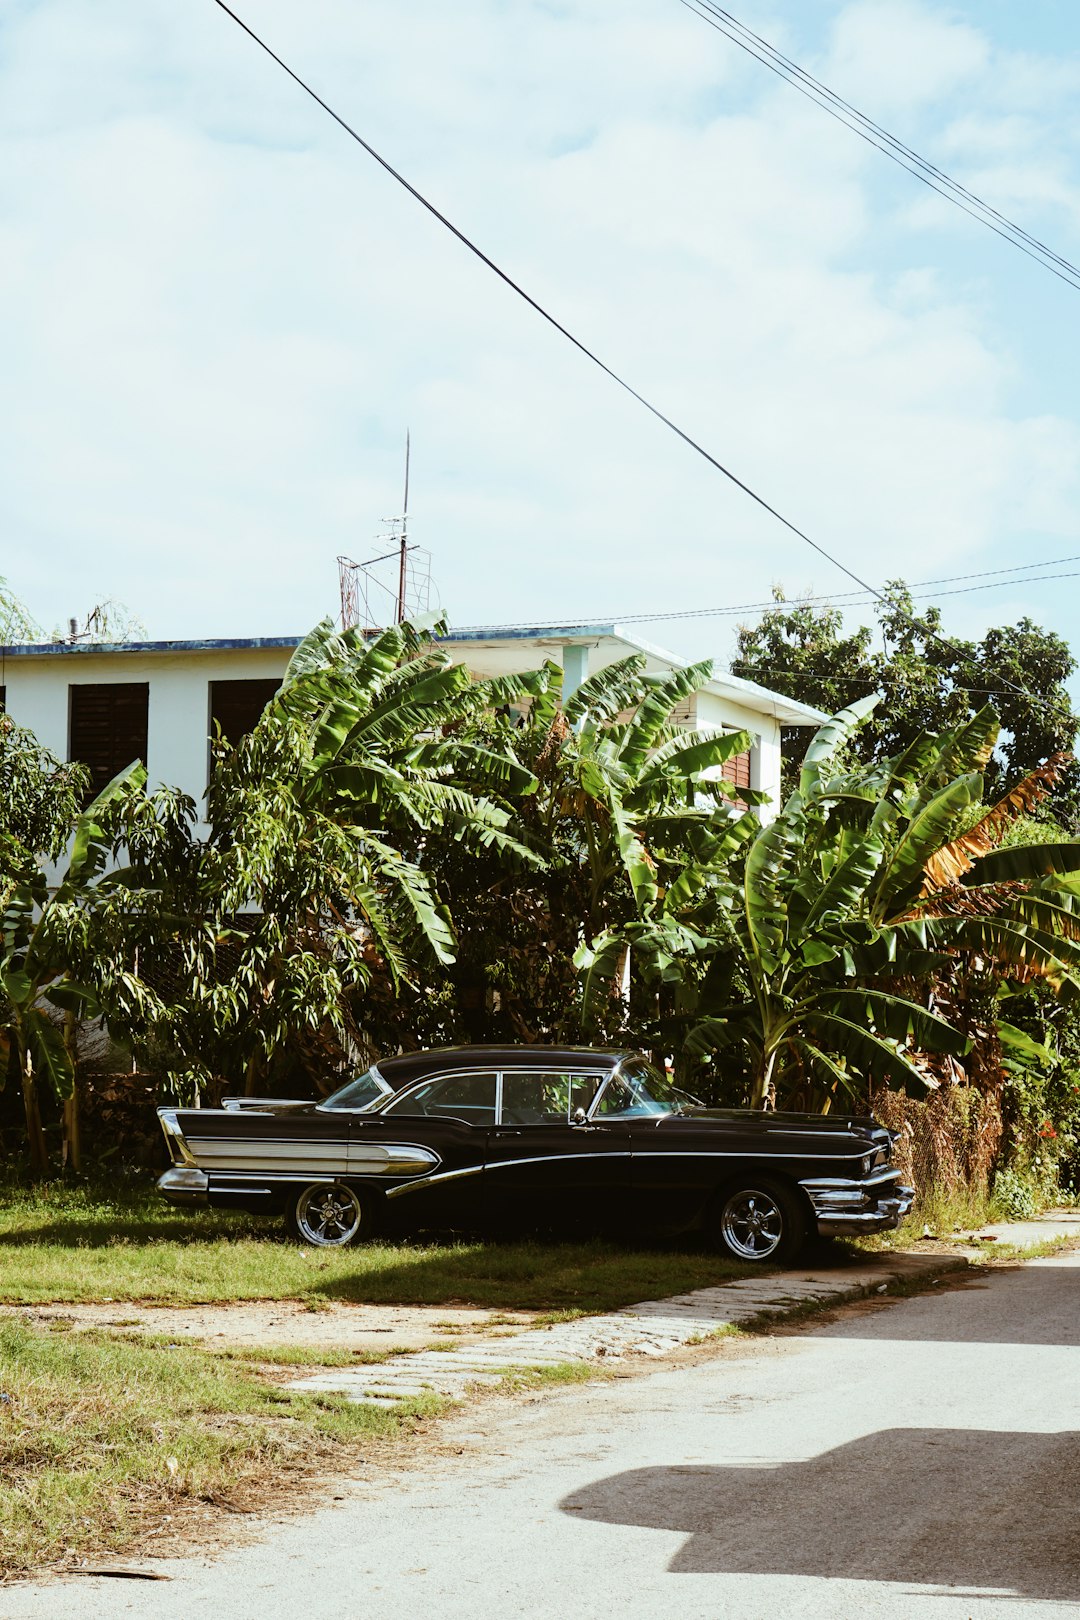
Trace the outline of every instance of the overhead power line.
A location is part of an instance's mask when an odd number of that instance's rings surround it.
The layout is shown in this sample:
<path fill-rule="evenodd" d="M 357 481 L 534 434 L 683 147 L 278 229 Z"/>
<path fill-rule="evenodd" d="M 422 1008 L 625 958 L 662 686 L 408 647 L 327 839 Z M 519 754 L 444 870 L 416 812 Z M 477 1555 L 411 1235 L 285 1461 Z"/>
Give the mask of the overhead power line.
<path fill-rule="evenodd" d="M 550 616 L 542 620 L 507 623 L 506 629 L 539 629 L 559 622 L 571 627 L 574 623 L 623 625 L 733 616 L 751 612 L 767 612 L 804 607 L 837 607 L 845 611 L 876 599 L 865 592 L 845 592 L 826 594 L 814 594 L 706 608 L 581 615 L 557 621 Z M 1017 585 L 1022 586 L 1080 577 L 1080 571 L 1033 575 L 1027 578 L 994 579 L 988 584 L 963 585 L 953 589 L 928 591 L 923 587 L 949 584 L 956 580 L 987 579 L 992 575 L 1030 573 L 1032 569 L 1054 566 L 1054 561 L 1040 564 L 1021 565 L 1016 568 L 912 582 L 911 590 L 923 600 Z M 929 634 L 933 634 L 930 626 L 911 620 Z M 458 626 L 462 630 L 480 630 L 487 626 Z M 1078 556 L 1054 560 L 1060 562 L 1080 560 Z"/>
<path fill-rule="evenodd" d="M 678 0 L 683 5 L 785 81 L 836 120 L 930 188 L 1074 288 L 1080 289 L 1080 268 L 933 164 L 794 62 L 712 0 Z"/>
<path fill-rule="evenodd" d="M 580 353 L 750 499 L 872 597 L 884 601 L 884 594 L 785 516 L 589 348 L 460 229 L 344 119 L 223 0 L 213 2 L 322 109 L 411 196 L 483 264 Z M 924 633 L 955 652 L 955 645 L 935 630 L 912 617 L 910 622 Z M 1041 701 L 1035 695 L 1015 686 L 1011 689 L 1035 702 Z"/>

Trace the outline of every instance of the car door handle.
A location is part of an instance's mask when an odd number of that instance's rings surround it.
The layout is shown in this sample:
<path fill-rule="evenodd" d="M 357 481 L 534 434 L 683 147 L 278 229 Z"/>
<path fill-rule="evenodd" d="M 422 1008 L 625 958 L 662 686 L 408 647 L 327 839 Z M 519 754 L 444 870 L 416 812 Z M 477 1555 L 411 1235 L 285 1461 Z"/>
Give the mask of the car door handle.
<path fill-rule="evenodd" d="M 515 1137 L 521 1137 L 524 1133 L 518 1129 L 507 1129 L 503 1130 L 495 1130 L 493 1134 L 496 1138 Z"/>

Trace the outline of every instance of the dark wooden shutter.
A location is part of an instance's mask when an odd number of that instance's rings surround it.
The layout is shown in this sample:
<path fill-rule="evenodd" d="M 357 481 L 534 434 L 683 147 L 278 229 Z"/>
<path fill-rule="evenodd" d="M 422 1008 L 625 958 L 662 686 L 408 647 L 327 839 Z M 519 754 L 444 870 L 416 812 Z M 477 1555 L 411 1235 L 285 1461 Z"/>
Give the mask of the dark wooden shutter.
<path fill-rule="evenodd" d="M 725 778 L 733 782 L 736 788 L 751 788 L 751 753 L 747 751 L 730 758 L 725 764 L 723 773 Z"/>
<path fill-rule="evenodd" d="M 267 704 L 280 687 L 280 679 L 273 678 L 218 681 L 210 682 L 210 722 L 211 736 L 216 735 L 216 727 L 220 726 L 222 735 L 229 745 L 234 746 L 254 728 Z"/>
<path fill-rule="evenodd" d="M 90 796 L 95 795 L 120 771 L 136 760 L 146 761 L 148 721 L 148 683 L 72 684 L 70 690 L 69 758 L 87 765 L 91 774 Z"/>

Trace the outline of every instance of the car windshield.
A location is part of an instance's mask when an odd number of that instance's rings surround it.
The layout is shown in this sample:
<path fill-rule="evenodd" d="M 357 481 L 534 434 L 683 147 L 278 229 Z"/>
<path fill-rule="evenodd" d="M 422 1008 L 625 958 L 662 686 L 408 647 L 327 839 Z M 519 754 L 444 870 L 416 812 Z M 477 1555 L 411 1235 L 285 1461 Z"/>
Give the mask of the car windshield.
<path fill-rule="evenodd" d="M 623 1115 L 628 1116 L 661 1115 L 680 1112 L 685 1108 L 699 1106 L 697 1099 L 676 1087 L 647 1062 L 639 1059 L 623 1065 L 605 1087 L 595 1110 L 597 1116 Z"/>
<path fill-rule="evenodd" d="M 370 1108 L 390 1095 L 390 1089 L 374 1071 L 370 1070 L 351 1080 L 321 1103 L 320 1108 L 330 1110 L 361 1110 Z"/>

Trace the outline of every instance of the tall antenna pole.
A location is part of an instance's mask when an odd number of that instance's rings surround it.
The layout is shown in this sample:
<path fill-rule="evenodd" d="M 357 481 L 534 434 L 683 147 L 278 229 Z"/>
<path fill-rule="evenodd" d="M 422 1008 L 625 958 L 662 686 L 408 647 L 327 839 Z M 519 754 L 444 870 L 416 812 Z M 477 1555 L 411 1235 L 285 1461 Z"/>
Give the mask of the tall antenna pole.
<path fill-rule="evenodd" d="M 406 616 L 407 550 L 407 524 L 410 458 L 410 433 L 407 429 L 406 446 L 404 499 L 400 543 L 399 582 L 397 610 L 397 623 L 403 622 Z"/>

